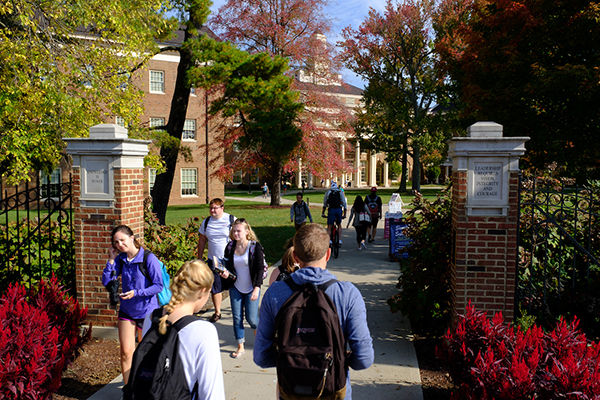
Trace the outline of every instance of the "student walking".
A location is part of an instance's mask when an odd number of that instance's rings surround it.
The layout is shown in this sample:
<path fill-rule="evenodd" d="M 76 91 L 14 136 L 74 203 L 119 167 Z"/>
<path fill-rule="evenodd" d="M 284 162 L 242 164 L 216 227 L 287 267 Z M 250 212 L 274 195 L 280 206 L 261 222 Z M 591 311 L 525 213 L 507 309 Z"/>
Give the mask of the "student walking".
<path fill-rule="evenodd" d="M 162 272 L 159 261 L 155 255 L 151 254 L 147 257 L 146 264 L 148 279 L 139 267 L 143 262 L 145 249 L 136 241 L 133 231 L 127 226 L 121 225 L 114 228 L 111 234 L 111 244 L 108 250 L 109 257 L 102 275 L 102 283 L 106 286 L 121 277 L 122 290 L 119 296 L 120 305 L 117 322 L 122 373 L 124 384 L 128 382 L 135 345 L 136 334 L 142 330 L 144 318 L 155 309 L 160 307 L 156 296 L 163 288 Z M 118 288 L 118 283 L 114 286 Z"/>
<path fill-rule="evenodd" d="M 296 285 L 304 288 L 325 285 L 324 292 L 334 304 L 339 319 L 341 330 L 350 350 L 345 359 L 344 365 L 337 365 L 333 368 L 342 368 L 346 371 L 345 400 L 351 400 L 352 396 L 348 367 L 356 370 L 365 369 L 372 365 L 374 358 L 373 344 L 367 323 L 365 303 L 361 293 L 352 283 L 335 281 L 335 276 L 327 270 L 327 262 L 331 256 L 326 229 L 317 224 L 306 224 L 294 236 L 294 257 L 301 268 L 284 281 L 274 282 L 264 295 L 260 311 L 260 323 L 256 335 L 253 358 L 255 363 L 262 368 L 277 367 L 279 376 L 281 365 L 278 361 L 286 361 L 278 358 L 279 354 L 274 346 L 277 327 L 275 322 L 279 311 L 289 298 L 296 293 L 291 287 Z M 278 381 L 281 398 L 289 398 L 290 391 L 296 389 L 305 391 L 313 382 L 302 381 L 299 374 L 294 382 L 293 373 L 287 382 Z M 297 330 L 299 334 L 313 331 L 307 326 Z"/>
<path fill-rule="evenodd" d="M 303 193 L 297 193 L 296 198 L 296 202 L 294 202 L 290 208 L 290 219 L 295 225 L 296 232 L 298 231 L 302 225 L 306 224 L 307 217 L 312 224 L 313 219 L 308 206 L 306 202 L 303 201 Z"/>
<path fill-rule="evenodd" d="M 199 237 L 197 252 L 198 259 L 202 259 L 205 248 L 208 244 L 208 250 L 207 265 L 214 271 L 214 281 L 211 294 L 215 310 L 214 314 L 210 318 L 211 323 L 217 322 L 221 317 L 222 289 L 221 285 L 222 283 L 220 273 L 213 268 L 213 257 L 223 258 L 225 248 L 229 240 L 230 229 L 235 220 L 234 216 L 224 212 L 224 201 L 219 198 L 215 198 L 210 201 L 209 206 L 210 216 L 203 220 L 198 231 Z"/>
<path fill-rule="evenodd" d="M 235 339 L 238 345 L 237 350 L 230 354 L 232 358 L 240 358 L 245 352 L 245 334 L 243 322 L 244 314 L 249 325 L 256 332 L 259 320 L 258 314 L 260 290 L 263 282 L 264 264 L 264 253 L 263 249 L 247 221 L 243 219 L 238 219 L 233 224 L 230 236 L 232 240 L 226 249 L 224 257 L 227 270 L 222 273 L 223 278 L 228 279 L 230 270 L 236 274 L 235 281 L 229 290 L 233 320 L 233 327 Z"/>
<path fill-rule="evenodd" d="M 367 230 L 368 236 L 368 242 L 370 243 L 374 241 L 376 236 L 377 229 L 377 225 L 382 216 L 382 202 L 381 198 L 377 194 L 377 187 L 373 186 L 370 194 L 366 196 L 364 201 L 370 211 L 371 215 L 371 223 Z"/>
<path fill-rule="evenodd" d="M 193 315 L 199 312 L 206 303 L 214 280 L 214 274 L 205 263 L 199 260 L 185 262 L 175 275 L 170 286 L 173 294 L 170 302 L 163 307 L 162 316 L 157 323 L 154 323 L 138 347 L 134 356 L 132 381 L 124 388 L 125 400 L 130 399 L 135 394 L 137 398 L 147 398 L 151 395 L 157 395 L 151 390 L 165 389 L 174 398 L 188 398 L 186 393 L 190 393 L 190 399 L 225 400 L 223 374 L 217 329 L 214 325 Z M 170 359 L 169 369 L 164 371 L 167 375 L 171 374 L 170 379 L 164 378 L 159 381 L 151 378 L 145 369 L 152 366 L 147 365 L 158 345 L 163 350 L 170 347 L 161 347 L 172 339 L 176 340 Z M 164 341 L 157 338 L 167 335 Z M 178 335 L 174 339 L 170 335 Z M 149 315 L 145 320 L 148 324 Z"/>
<path fill-rule="evenodd" d="M 351 221 L 354 228 L 356 232 L 356 238 L 358 246 L 358 250 L 367 249 L 365 242 L 366 237 L 367 233 L 367 229 L 371 223 L 370 213 L 368 207 L 364 203 L 361 196 L 357 196 L 351 209 L 350 216 L 348 221 L 347 226 L 348 227 Z"/>
<path fill-rule="evenodd" d="M 269 281 L 269 287 L 276 281 L 286 280 L 289 276 L 299 268 L 299 264 L 294 260 L 293 255 L 293 245 L 287 249 L 282 258 L 281 263 L 277 268 L 275 268 L 271 274 Z"/>

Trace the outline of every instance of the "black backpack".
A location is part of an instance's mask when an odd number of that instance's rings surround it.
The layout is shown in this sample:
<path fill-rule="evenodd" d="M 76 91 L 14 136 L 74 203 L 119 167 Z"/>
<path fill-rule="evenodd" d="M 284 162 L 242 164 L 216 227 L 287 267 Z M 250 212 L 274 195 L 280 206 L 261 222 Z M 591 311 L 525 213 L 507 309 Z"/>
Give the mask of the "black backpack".
<path fill-rule="evenodd" d="M 184 368 L 178 353 L 179 345 L 178 332 L 190 323 L 200 319 L 194 316 L 184 316 L 168 327 L 166 335 L 160 335 L 158 331 L 158 320 L 163 315 L 162 307 L 153 312 L 152 316 L 153 322 L 152 328 L 148 331 L 134 352 L 130 374 L 129 381 L 123 390 L 125 400 L 152 400 L 167 399 L 182 400 L 191 399 L 196 396 L 198 386 L 197 381 L 191 394 L 185 377 Z"/>
<path fill-rule="evenodd" d="M 308 216 L 308 208 L 306 202 L 304 202 L 302 203 L 304 211 L 306 216 Z M 298 209 L 298 206 L 296 202 L 294 202 L 294 209 L 296 214 L 299 212 L 295 211 Z"/>
<path fill-rule="evenodd" d="M 341 193 L 338 189 L 334 191 L 330 191 L 327 203 L 330 208 L 341 208 Z"/>
<path fill-rule="evenodd" d="M 277 357 L 276 364 L 279 392 L 282 399 L 287 400 L 311 399 L 340 400 L 345 399 L 347 372 L 346 343 L 334 303 L 324 291 L 338 280 L 331 280 L 319 286 L 309 283 L 300 286 L 291 279 L 284 279 L 294 292 L 277 313 L 275 324 L 276 331 L 275 340 L 277 347 Z"/>

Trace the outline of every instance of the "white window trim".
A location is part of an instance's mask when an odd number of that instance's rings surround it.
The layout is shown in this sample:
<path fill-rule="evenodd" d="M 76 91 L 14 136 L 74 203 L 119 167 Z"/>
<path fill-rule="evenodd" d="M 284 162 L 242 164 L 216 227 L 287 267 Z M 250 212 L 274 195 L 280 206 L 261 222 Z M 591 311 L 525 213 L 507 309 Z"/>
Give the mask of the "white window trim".
<path fill-rule="evenodd" d="M 182 141 L 191 142 L 197 142 L 197 134 L 198 136 L 197 128 L 197 124 L 195 119 L 186 119 L 185 122 L 190 121 L 193 121 L 194 123 L 194 137 L 193 139 L 187 138 L 183 138 L 183 132 L 185 132 L 185 123 L 184 124 L 184 128 L 182 134 Z"/>
<path fill-rule="evenodd" d="M 198 197 L 198 170 L 195 168 L 181 168 L 180 171 L 180 195 L 183 197 Z M 196 174 L 195 175 L 196 178 L 195 183 L 195 194 L 183 194 L 184 187 L 183 186 L 184 182 L 183 179 L 183 171 L 186 170 L 194 170 Z"/>
<path fill-rule="evenodd" d="M 165 92 L 165 73 L 164 71 L 154 70 L 150 70 L 149 73 L 149 92 L 155 94 L 164 94 Z M 152 90 L 153 82 L 157 82 L 152 80 L 152 77 L 153 73 L 160 73 L 162 76 L 162 91 Z"/>

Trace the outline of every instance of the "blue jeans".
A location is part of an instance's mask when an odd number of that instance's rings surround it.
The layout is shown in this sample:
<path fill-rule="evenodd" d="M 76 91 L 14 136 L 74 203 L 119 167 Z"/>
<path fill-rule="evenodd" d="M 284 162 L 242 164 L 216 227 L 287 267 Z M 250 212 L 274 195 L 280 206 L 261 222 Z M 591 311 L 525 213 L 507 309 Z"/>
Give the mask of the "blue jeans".
<path fill-rule="evenodd" d="M 245 338 L 243 322 L 244 309 L 245 311 L 246 320 L 252 329 L 256 330 L 259 320 L 258 314 L 260 294 L 258 299 L 254 301 L 251 301 L 252 292 L 245 294 L 240 293 L 234 285 L 229 290 L 231 307 L 233 318 L 233 327 L 235 338 L 237 343 L 245 343 Z"/>

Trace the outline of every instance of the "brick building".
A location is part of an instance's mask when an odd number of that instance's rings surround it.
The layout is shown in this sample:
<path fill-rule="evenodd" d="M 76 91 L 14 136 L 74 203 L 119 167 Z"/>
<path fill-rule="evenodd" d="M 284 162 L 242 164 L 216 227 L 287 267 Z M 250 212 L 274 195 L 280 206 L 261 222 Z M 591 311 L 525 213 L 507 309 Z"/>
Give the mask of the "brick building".
<path fill-rule="evenodd" d="M 193 161 L 187 162 L 180 157 L 177 164 L 169 204 L 174 205 L 206 204 L 211 198 L 224 196 L 224 184 L 217 179 L 210 177 L 214 170 L 209 164 L 209 157 L 213 159 L 205 144 L 210 143 L 215 131 L 216 124 L 208 118 L 207 111 L 211 100 L 203 89 L 192 89 L 189 102 L 182 140 L 182 145 L 189 147 Z M 140 121 L 151 127 L 163 126 L 167 123 L 178 70 L 179 54 L 174 51 L 165 51 L 151 58 L 146 69 L 140 71 L 139 75 L 134 77 L 134 82 L 146 93 L 144 102 L 145 112 Z M 146 184 L 144 190 L 145 195 L 152 195 L 156 171 L 148 168 L 145 172 Z M 183 31 L 178 31 L 177 36 L 168 41 L 160 42 L 158 46 L 165 47 L 180 46 L 183 41 Z M 201 30 L 214 39 L 218 39 L 211 30 L 205 27 Z M 116 116 L 115 121 L 106 121 L 123 125 L 123 120 Z"/>

